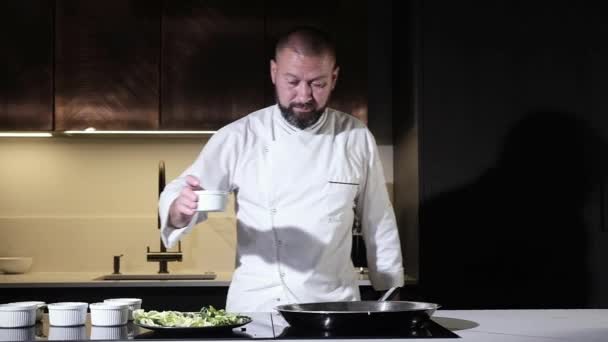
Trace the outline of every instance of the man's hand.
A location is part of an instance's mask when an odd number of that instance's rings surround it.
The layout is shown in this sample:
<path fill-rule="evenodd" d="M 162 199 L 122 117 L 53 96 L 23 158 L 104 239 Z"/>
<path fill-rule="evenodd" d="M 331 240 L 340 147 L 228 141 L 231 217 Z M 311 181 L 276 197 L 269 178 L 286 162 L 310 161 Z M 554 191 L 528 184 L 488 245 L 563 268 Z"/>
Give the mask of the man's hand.
<path fill-rule="evenodd" d="M 186 226 L 190 221 L 196 212 L 198 197 L 194 191 L 197 190 L 201 190 L 199 178 L 189 175 L 186 178 L 186 185 L 182 190 L 177 198 L 172 203 L 169 210 L 169 221 L 172 226 L 180 228 Z"/>

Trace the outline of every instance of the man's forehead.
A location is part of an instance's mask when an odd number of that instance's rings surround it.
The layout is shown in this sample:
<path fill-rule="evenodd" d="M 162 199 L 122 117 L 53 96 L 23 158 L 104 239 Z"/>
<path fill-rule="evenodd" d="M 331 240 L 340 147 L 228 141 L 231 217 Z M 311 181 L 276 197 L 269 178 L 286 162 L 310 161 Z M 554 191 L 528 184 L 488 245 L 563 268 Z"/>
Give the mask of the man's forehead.
<path fill-rule="evenodd" d="M 289 79 L 298 79 L 305 78 L 307 82 L 308 81 L 317 81 L 327 79 L 331 76 L 328 74 L 317 74 L 305 75 L 288 72 L 285 72 L 284 75 Z"/>
<path fill-rule="evenodd" d="M 276 58 L 277 58 L 277 63 L 280 59 L 281 61 L 286 60 L 311 60 L 309 61 L 315 60 L 320 61 L 334 62 L 334 58 L 332 54 L 328 52 L 312 53 L 307 53 L 297 49 L 297 47 L 290 46 L 278 50 Z"/>

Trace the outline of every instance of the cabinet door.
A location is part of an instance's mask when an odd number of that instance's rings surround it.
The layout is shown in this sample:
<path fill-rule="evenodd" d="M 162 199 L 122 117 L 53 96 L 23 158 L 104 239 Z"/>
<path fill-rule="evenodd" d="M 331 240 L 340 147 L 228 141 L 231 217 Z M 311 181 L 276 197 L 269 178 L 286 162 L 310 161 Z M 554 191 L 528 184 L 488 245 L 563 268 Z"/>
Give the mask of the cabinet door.
<path fill-rule="evenodd" d="M 267 61 L 274 57 L 274 46 L 279 35 L 297 25 L 311 25 L 328 31 L 335 40 L 340 68 L 338 83 L 328 106 L 353 115 L 367 122 L 367 108 L 368 104 L 367 83 L 368 67 L 367 34 L 367 2 L 362 0 L 348 1 L 329 1 L 317 0 L 309 1 L 295 12 L 289 2 L 274 0 L 268 0 L 266 6 L 266 56 Z M 275 103 L 274 88 L 268 76 L 266 83 L 266 93 L 265 100 L 267 105 Z M 325 10 L 319 11 L 319 7 Z"/>
<path fill-rule="evenodd" d="M 53 39 L 52 20 L 52 2 L 41 0 L 10 0 L 0 2 L 0 42 L 2 49 L 0 56 L 0 99 L 0 130 L 17 130 L 21 131 L 36 130 L 52 130 L 53 126 L 52 111 L 52 43 Z"/>
<path fill-rule="evenodd" d="M 83 129 L 89 127 L 100 129 L 134 130 L 139 129 L 154 129 L 158 128 L 159 98 L 160 14 L 160 1 L 140 0 L 113 0 L 97 1 L 57 0 L 56 5 L 56 77 L 55 130 Z"/>
<path fill-rule="evenodd" d="M 263 106 L 263 82 L 268 76 L 268 63 L 263 57 L 263 30 L 264 26 L 263 7 L 259 1 L 220 0 L 216 1 L 166 1 L 163 5 L 162 42 L 161 129 L 215 130 Z"/>

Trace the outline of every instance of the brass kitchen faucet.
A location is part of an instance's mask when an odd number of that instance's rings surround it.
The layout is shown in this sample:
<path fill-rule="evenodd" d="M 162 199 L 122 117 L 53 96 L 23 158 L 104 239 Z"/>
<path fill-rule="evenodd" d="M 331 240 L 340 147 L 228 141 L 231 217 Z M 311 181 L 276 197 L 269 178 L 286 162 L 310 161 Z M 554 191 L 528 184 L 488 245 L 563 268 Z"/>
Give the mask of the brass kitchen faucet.
<path fill-rule="evenodd" d="M 168 262 L 175 261 L 180 262 L 182 261 L 181 240 L 178 244 L 178 252 L 168 252 L 161 238 L 160 241 L 160 251 L 156 252 L 151 252 L 149 246 L 147 246 L 147 250 L 146 257 L 147 262 L 159 262 L 159 274 L 165 274 L 169 273 L 168 268 Z M 165 166 L 164 161 L 161 160 L 159 163 L 159 179 L 158 177 L 159 193 L 158 191 L 159 199 L 161 193 L 164 189 L 166 181 L 165 174 Z M 161 229 L 160 215 L 157 214 L 157 228 Z"/>

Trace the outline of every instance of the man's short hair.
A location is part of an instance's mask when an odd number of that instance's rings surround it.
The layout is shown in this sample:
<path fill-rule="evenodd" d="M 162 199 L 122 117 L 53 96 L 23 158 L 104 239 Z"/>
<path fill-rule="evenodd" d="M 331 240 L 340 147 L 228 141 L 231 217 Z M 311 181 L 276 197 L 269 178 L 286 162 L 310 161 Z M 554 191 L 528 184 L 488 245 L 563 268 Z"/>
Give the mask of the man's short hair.
<path fill-rule="evenodd" d="M 311 26 L 298 26 L 281 35 L 278 40 L 275 49 L 275 61 L 280 50 L 287 49 L 291 49 L 299 54 L 307 56 L 320 56 L 326 54 L 333 57 L 337 64 L 337 58 L 335 45 L 331 36 L 326 32 Z"/>

